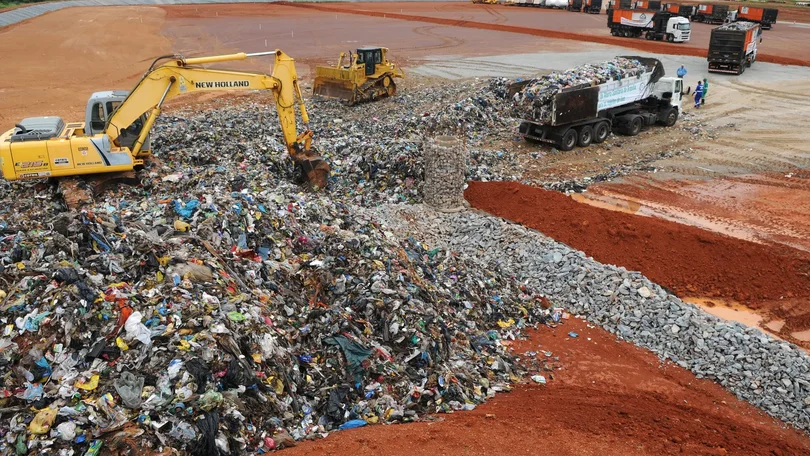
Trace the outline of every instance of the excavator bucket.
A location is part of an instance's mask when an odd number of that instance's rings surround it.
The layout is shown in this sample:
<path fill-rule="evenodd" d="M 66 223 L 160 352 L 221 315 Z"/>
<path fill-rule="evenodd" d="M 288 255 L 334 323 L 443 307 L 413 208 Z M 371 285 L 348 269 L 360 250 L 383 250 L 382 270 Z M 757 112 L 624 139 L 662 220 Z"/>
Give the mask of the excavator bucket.
<path fill-rule="evenodd" d="M 313 149 L 295 157 L 294 162 L 299 173 L 297 179 L 300 184 L 308 183 L 312 186 L 321 189 L 326 188 L 327 182 L 330 172 L 330 168 L 327 162 Z"/>
<path fill-rule="evenodd" d="M 340 69 L 318 66 L 316 70 L 315 78 L 313 88 L 313 93 L 320 96 L 344 100 L 351 103 L 355 102 L 355 85 L 351 77 L 351 72 L 347 69 Z"/>

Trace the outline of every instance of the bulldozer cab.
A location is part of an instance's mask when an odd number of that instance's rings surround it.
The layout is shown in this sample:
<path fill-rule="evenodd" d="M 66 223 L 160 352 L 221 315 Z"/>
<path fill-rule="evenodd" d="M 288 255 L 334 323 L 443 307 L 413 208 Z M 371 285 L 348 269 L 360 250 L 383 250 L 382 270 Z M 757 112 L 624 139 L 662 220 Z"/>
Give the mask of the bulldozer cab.
<path fill-rule="evenodd" d="M 359 48 L 357 51 L 357 64 L 363 64 L 365 67 L 365 76 L 373 76 L 376 72 L 376 65 L 383 63 L 382 62 L 382 52 L 381 48 Z"/>

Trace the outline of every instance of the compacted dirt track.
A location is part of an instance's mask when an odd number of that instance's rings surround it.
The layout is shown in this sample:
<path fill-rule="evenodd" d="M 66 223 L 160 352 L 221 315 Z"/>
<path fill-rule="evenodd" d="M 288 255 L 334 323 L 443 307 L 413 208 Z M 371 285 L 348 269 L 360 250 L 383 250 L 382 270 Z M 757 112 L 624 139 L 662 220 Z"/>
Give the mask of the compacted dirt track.
<path fill-rule="evenodd" d="M 556 329 L 542 328 L 532 334 L 531 339 L 515 342 L 513 354 L 521 356 L 527 351 L 551 351 L 560 360 L 548 363 L 562 369 L 543 373 L 549 381 L 546 386 L 520 385 L 511 393 L 499 395 L 474 411 L 436 416 L 437 421 L 393 426 L 373 426 L 334 434 L 323 440 L 302 443 L 282 453 L 289 456 L 306 455 L 406 456 L 425 455 L 545 455 L 576 456 L 589 455 L 618 456 L 659 454 L 760 456 L 767 455 L 801 455 L 810 453 L 810 441 L 798 432 L 788 429 L 748 404 L 738 400 L 718 385 L 706 380 L 697 380 L 691 373 L 670 364 L 662 365 L 654 355 L 625 342 L 619 342 L 604 330 L 588 327 L 583 321 L 572 318 Z M 580 334 L 576 339 L 568 336 L 571 330 Z"/>
<path fill-rule="evenodd" d="M 534 36 L 613 45 L 655 53 L 706 57 L 708 40 L 712 26 L 707 24 L 694 24 L 692 39 L 687 43 L 672 43 L 649 41 L 639 38 L 612 37 L 607 26 L 607 16 L 603 14 L 597 15 L 539 8 L 508 7 L 499 5 L 482 9 L 483 5 L 463 3 L 356 3 L 333 5 L 282 2 L 278 4 L 324 12 L 345 13 L 382 18 L 388 18 L 437 24 L 449 26 L 515 33 Z M 810 29 L 783 25 L 776 34 L 774 29 L 766 33 L 766 40 L 775 42 L 770 49 L 764 42 L 756 56 L 759 61 L 784 64 L 810 66 L 810 50 L 804 44 L 810 36 Z"/>

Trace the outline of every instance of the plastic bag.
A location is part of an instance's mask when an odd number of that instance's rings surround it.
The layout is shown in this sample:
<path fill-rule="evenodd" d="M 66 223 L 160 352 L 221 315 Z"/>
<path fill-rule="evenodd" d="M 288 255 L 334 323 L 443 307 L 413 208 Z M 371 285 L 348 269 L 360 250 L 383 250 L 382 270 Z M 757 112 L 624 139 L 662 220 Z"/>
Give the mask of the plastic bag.
<path fill-rule="evenodd" d="M 141 404 L 141 394 L 144 383 L 144 377 L 138 377 L 128 371 L 124 371 L 119 378 L 115 379 L 114 386 L 120 397 L 124 406 L 128 408 L 135 409 L 139 408 Z"/>

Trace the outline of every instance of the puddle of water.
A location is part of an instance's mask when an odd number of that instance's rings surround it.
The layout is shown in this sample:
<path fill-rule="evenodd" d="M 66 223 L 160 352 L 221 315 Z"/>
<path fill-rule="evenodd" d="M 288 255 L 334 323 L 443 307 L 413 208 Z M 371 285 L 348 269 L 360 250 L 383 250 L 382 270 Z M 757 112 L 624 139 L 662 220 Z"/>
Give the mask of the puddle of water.
<path fill-rule="evenodd" d="M 690 297 L 682 300 L 698 306 L 709 313 L 725 320 L 735 321 L 754 328 L 759 328 L 763 318 L 754 311 L 735 301 L 712 298 Z"/>
<path fill-rule="evenodd" d="M 606 196 L 601 196 L 597 199 L 584 194 L 575 193 L 570 196 L 571 198 L 578 202 L 605 209 L 631 214 L 637 214 L 642 207 L 640 203 L 633 201 L 623 199 L 619 199 Z"/>
<path fill-rule="evenodd" d="M 810 341 L 810 329 L 802 331 L 796 332 L 791 333 L 791 336 L 801 341 Z"/>

